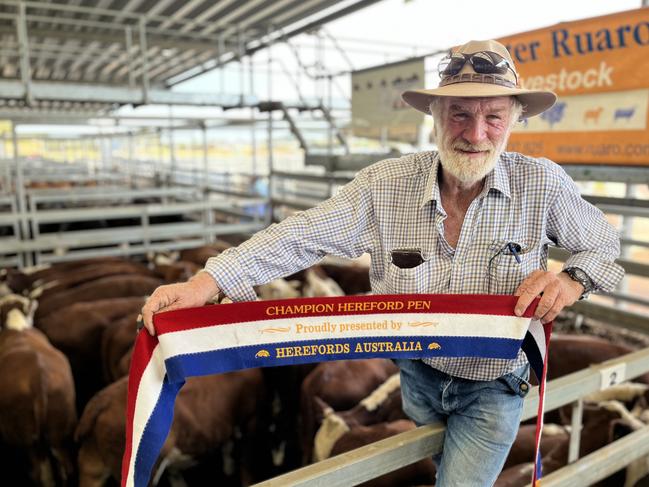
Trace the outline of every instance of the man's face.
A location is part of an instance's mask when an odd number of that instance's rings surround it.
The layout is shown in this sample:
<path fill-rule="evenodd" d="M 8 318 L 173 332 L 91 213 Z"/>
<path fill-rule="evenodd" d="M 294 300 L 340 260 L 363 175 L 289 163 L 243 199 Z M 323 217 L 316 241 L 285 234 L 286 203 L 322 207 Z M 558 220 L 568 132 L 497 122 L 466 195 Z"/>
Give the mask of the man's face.
<path fill-rule="evenodd" d="M 469 184 L 477 182 L 484 178 L 494 167 L 507 142 L 512 125 L 511 120 L 512 101 L 509 96 L 489 98 L 443 98 L 441 102 L 441 112 L 436 129 L 437 142 L 443 169 L 463 182 Z"/>

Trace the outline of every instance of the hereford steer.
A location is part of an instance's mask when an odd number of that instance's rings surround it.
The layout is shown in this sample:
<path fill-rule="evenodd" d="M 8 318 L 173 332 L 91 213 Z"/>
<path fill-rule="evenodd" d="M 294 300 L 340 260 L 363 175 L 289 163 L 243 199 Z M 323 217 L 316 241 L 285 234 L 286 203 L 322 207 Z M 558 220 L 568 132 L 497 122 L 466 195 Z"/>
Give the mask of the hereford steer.
<path fill-rule="evenodd" d="M 112 326 L 125 316 L 139 312 L 144 303 L 144 298 L 138 297 L 128 297 L 76 303 L 61 309 L 43 318 L 37 322 L 37 326 L 46 334 L 54 346 L 63 352 L 69 359 L 73 370 L 77 392 L 77 401 L 78 409 L 82 410 L 86 402 L 105 384 L 100 350 L 102 338 L 105 329 Z"/>
<path fill-rule="evenodd" d="M 553 334 L 550 344 L 548 354 L 548 381 L 586 368 L 593 364 L 596 364 L 625 355 L 634 351 L 632 347 L 620 344 L 615 344 L 605 339 L 593 336 L 577 335 Z M 649 384 L 649 374 L 645 374 L 633 380 Z"/>
<path fill-rule="evenodd" d="M 185 464 L 209 456 L 235 439 L 235 432 L 239 430 L 243 447 L 234 448 L 238 455 L 235 461 L 240 466 L 256 446 L 255 421 L 259 408 L 267 404 L 262 376 L 258 369 L 249 369 L 223 374 L 189 378 L 176 399 L 173 424 L 162 450 L 156 471 L 161 474 L 160 469 L 173 469 L 176 464 Z M 124 377 L 101 391 L 88 403 L 77 428 L 76 437 L 80 445 L 78 460 L 80 487 L 102 487 L 110 477 L 119 481 L 121 473 L 120 467 L 125 443 L 125 414 L 127 387 L 127 378 Z M 210 483 L 217 484 L 218 478 L 210 478 Z M 258 455 L 260 465 L 262 456 Z"/>
<path fill-rule="evenodd" d="M 410 430 L 416 427 L 412 421 L 406 420 L 398 420 L 393 422 L 381 423 L 368 426 L 354 426 L 336 442 L 331 452 L 332 456 L 340 454 Z M 436 471 L 435 467 L 431 458 L 427 458 L 384 475 L 359 485 L 365 487 L 387 487 L 420 485 L 425 484 L 430 485 L 434 484 Z"/>
<path fill-rule="evenodd" d="M 369 277 L 369 267 L 358 265 L 343 265 L 320 263 L 319 265 L 329 277 L 335 280 L 342 289 L 346 295 L 350 295 L 365 294 L 371 291 L 371 287 Z"/>
<path fill-rule="evenodd" d="M 64 355 L 53 347 L 41 332 L 31 327 L 32 317 L 22 311 L 31 307 L 27 300 L 20 302 L 15 295 L 4 297 L 1 304 L 3 325 L 0 331 L 0 442 L 29 458 L 31 479 L 38 485 L 67 485 L 72 483 L 73 465 L 71 459 L 72 435 L 76 423 L 75 392 L 70 366 Z M 12 299 L 16 307 L 8 308 Z"/>
<path fill-rule="evenodd" d="M 210 245 L 191 249 L 184 249 L 179 252 L 179 259 L 185 261 L 190 261 L 200 266 L 204 266 L 207 260 L 211 257 L 217 256 L 232 245 L 218 240 Z"/>
<path fill-rule="evenodd" d="M 384 382 L 391 376 L 398 372 L 398 368 L 392 361 L 385 359 L 369 359 L 367 360 L 351 360 L 324 362 L 315 367 L 304 380 L 301 387 L 301 442 L 303 446 L 303 460 L 305 464 L 311 462 L 313 440 L 319 425 L 319 418 L 322 413 L 321 404 L 316 398 L 320 399 L 337 411 L 343 411 L 352 408 Z"/>
<path fill-rule="evenodd" d="M 342 296 L 345 294 L 337 282 L 328 276 L 325 271 L 318 266 L 313 266 L 305 270 L 304 275 L 304 285 L 302 291 L 303 297 L 325 297 Z"/>
<path fill-rule="evenodd" d="M 13 269 L 7 269 L 4 278 L 6 282 L 13 291 L 17 293 L 22 293 L 32 288 L 53 280 L 70 273 L 75 272 L 86 266 L 94 266 L 106 264 L 114 264 L 124 262 L 124 258 L 114 257 L 101 257 L 97 258 L 81 259 L 73 261 L 45 265 L 20 271 Z"/>
<path fill-rule="evenodd" d="M 101 278 L 115 275 L 134 274 L 151 277 L 156 277 L 155 273 L 139 263 L 127 261 L 118 261 L 109 263 L 88 265 L 72 271 L 62 271 L 59 276 L 54 276 L 48 280 L 39 280 L 37 285 L 32 286 L 29 290 L 29 296 L 38 299 L 42 302 L 51 296 L 62 291 L 75 288 L 87 282 L 93 281 Z"/>
<path fill-rule="evenodd" d="M 533 461 L 536 444 L 536 425 L 521 425 L 518 432 L 505 463 L 503 469 Z M 547 455 L 559 446 L 569 442 L 570 433 L 568 427 L 554 424 L 546 424 L 543 428 L 543 433 L 541 439 L 541 451 L 542 457 Z M 565 462 L 567 459 L 560 459 Z"/>
<path fill-rule="evenodd" d="M 402 409 L 400 382 L 400 375 L 397 373 L 392 376 L 352 409 L 342 412 L 336 412 L 319 398 L 315 398 L 322 408 L 322 422 L 314 437 L 313 460 L 317 462 L 329 457 L 334 444 L 346 433 L 356 426 L 366 426 L 379 423 L 394 421 L 407 418 Z"/>
<path fill-rule="evenodd" d="M 159 286 L 163 284 L 162 280 L 150 277 L 137 275 L 118 275 L 105 277 L 85 283 L 72 289 L 65 290 L 50 296 L 46 299 L 39 300 L 39 305 L 36 315 L 37 324 L 44 317 L 57 311 L 66 306 L 81 302 L 120 297 L 142 297 L 150 294 Z"/>
<path fill-rule="evenodd" d="M 166 283 L 174 283 L 187 281 L 203 268 L 191 261 L 175 261 L 177 262 L 163 263 L 157 263 L 152 271 Z"/>
<path fill-rule="evenodd" d="M 101 358 L 103 366 L 104 377 L 107 383 L 112 382 L 128 374 L 133 346 L 137 333 L 136 323 L 139 312 L 136 311 L 118 320 L 112 325 L 105 328 L 102 335 L 101 344 Z"/>
<path fill-rule="evenodd" d="M 621 401 L 610 400 L 597 403 L 584 403 L 579 458 L 583 457 L 609 444 L 616 439 L 644 426 L 648 418 L 640 419 L 630 412 Z M 498 478 L 495 487 L 527 487 L 532 480 L 533 462 L 511 466 L 503 471 Z M 646 474 L 646 459 L 642 459 L 632 464 L 630 468 L 616 473 L 594 485 L 602 487 L 611 487 L 632 486 L 636 480 Z M 543 455 L 543 470 L 545 475 L 566 465 L 568 455 L 569 439 L 558 442 L 551 451 Z M 634 481 L 627 484 L 626 479 Z"/>

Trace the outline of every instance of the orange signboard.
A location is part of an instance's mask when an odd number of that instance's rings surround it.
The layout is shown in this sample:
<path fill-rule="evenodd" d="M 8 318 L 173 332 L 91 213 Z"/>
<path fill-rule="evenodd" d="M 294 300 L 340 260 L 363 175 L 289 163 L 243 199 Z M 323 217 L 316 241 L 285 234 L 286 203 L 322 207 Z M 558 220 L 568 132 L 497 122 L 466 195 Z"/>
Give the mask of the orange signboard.
<path fill-rule="evenodd" d="M 561 163 L 649 165 L 649 7 L 604 16 L 559 24 L 550 27 L 499 39 L 510 51 L 520 75 L 520 84 L 527 89 L 549 89 L 558 94 L 559 99 L 556 105 L 539 116 L 528 119 L 517 125 L 511 136 L 508 149 L 534 156 L 544 156 Z"/>

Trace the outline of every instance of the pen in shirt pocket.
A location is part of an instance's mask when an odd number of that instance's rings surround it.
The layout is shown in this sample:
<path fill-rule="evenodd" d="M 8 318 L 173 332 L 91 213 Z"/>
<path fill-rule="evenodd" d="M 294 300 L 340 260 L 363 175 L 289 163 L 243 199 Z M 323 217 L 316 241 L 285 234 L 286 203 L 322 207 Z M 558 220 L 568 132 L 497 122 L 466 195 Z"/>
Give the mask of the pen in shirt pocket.
<path fill-rule="evenodd" d="M 507 242 L 507 247 L 511 253 L 515 258 L 518 264 L 521 264 L 522 261 L 520 255 L 521 250 L 521 246 L 518 244 L 514 242 Z"/>

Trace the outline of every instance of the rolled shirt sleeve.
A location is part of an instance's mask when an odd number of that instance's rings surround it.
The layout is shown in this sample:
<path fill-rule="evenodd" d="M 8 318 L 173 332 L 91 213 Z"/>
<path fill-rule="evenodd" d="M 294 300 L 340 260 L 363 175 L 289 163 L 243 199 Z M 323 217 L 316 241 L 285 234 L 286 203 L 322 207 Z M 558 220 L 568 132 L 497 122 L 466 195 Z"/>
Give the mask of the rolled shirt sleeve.
<path fill-rule="evenodd" d="M 369 174 L 366 170 L 360 172 L 354 180 L 343 187 L 336 195 L 313 208 L 296 214 L 257 233 L 244 243 L 208 260 L 204 270 L 212 276 L 221 290 L 233 301 L 255 300 L 256 296 L 253 287 L 307 268 L 329 254 L 343 257 L 354 258 L 371 250 L 375 232 Z"/>
<path fill-rule="evenodd" d="M 547 232 L 549 237 L 560 247 L 569 251 L 571 255 L 565 263 L 564 268 L 577 267 L 583 270 L 592 279 L 596 290 L 611 292 L 624 276 L 624 269 L 614 262 L 620 254 L 620 242 L 618 233 L 608 222 L 600 210 L 582 198 L 578 188 L 574 182 L 561 168 L 559 173 L 560 185 L 555 201 L 549 209 Z"/>

